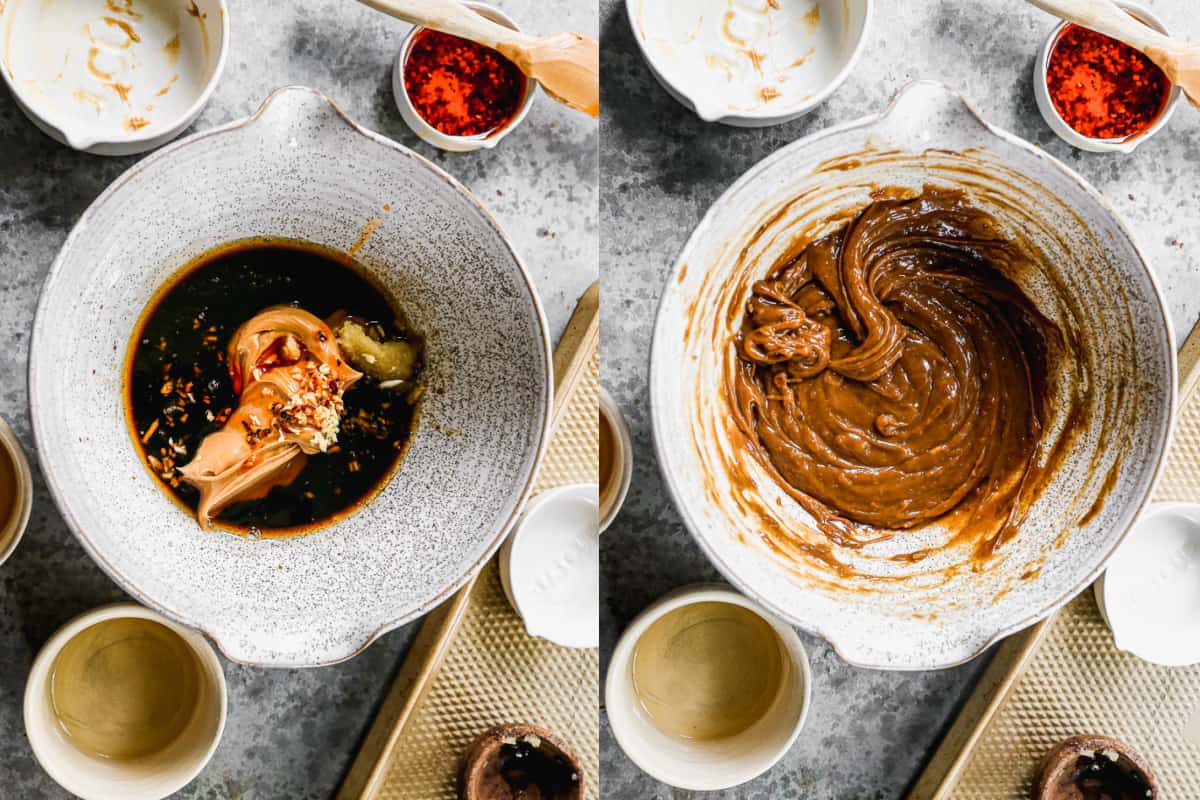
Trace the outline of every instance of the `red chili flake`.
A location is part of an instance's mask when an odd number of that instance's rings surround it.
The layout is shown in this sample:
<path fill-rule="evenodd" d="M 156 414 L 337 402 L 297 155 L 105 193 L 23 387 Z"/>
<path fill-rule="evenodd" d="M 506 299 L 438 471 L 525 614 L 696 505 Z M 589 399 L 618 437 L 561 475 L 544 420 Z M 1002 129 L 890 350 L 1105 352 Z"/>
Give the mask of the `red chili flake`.
<path fill-rule="evenodd" d="M 1155 122 L 1165 107 L 1172 87 L 1162 70 L 1138 50 L 1100 33 L 1072 24 L 1065 27 L 1052 48 L 1046 78 L 1050 96 L 1057 112 L 1070 127 L 1087 137 L 1101 139 L 1125 139 L 1144 132 Z"/>
<path fill-rule="evenodd" d="M 414 37 L 404 68 L 405 89 L 417 113 L 433 127 L 447 134 L 457 136 L 483 136 L 500 130 L 515 116 L 525 91 L 525 77 L 511 61 L 491 48 L 442 32 L 422 28 Z"/>

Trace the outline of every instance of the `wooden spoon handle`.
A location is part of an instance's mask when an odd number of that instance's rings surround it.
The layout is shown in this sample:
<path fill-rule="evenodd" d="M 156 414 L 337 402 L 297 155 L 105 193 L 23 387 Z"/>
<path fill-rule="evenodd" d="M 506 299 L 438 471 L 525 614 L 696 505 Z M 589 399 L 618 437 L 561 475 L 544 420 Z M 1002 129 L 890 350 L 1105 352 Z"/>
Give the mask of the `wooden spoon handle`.
<path fill-rule="evenodd" d="M 1149 48 L 1165 48 L 1174 44 L 1170 38 L 1141 23 L 1110 0 L 1028 0 L 1034 5 L 1054 15 L 1116 39 L 1143 51 Z"/>
<path fill-rule="evenodd" d="M 420 26 L 431 28 L 467 39 L 495 49 L 501 44 L 521 45 L 528 41 L 530 37 L 481 16 L 457 0 L 361 0 L 365 5 L 387 14 Z"/>

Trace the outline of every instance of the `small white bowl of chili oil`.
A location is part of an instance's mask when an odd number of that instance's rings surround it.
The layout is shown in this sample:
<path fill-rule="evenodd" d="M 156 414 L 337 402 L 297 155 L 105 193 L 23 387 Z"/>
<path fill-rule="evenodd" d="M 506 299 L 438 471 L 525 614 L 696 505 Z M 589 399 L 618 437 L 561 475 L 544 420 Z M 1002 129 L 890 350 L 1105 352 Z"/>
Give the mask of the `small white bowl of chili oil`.
<path fill-rule="evenodd" d="M 1092 152 L 1130 152 L 1165 125 L 1179 102 L 1181 90 L 1167 79 L 1166 75 L 1143 54 L 1134 48 L 1104 35 L 1072 23 L 1063 22 L 1052 31 L 1039 54 L 1033 75 L 1036 103 L 1048 126 L 1066 142 L 1077 148 Z M 1118 2 L 1119 6 L 1140 22 L 1164 34 L 1170 34 L 1162 22 L 1146 7 L 1131 2 Z"/>
<path fill-rule="evenodd" d="M 532 104 L 536 87 L 511 61 L 492 48 L 432 29 L 416 27 L 406 37 L 395 62 L 393 73 L 393 90 L 401 116 L 419 138 L 443 150 L 465 152 L 494 147 L 524 119 Z M 519 29 L 515 22 L 500 10 L 484 3 L 466 2 L 467 6 L 488 19 L 515 30 Z"/>

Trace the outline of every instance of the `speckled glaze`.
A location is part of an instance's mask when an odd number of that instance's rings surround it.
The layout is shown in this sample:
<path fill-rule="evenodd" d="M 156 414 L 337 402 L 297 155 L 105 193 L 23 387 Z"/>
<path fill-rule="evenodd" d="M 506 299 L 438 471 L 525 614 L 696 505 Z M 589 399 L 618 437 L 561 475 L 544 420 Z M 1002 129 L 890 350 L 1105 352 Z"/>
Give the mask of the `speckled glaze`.
<path fill-rule="evenodd" d="M 423 614 L 458 588 L 495 551 L 527 495 L 545 442 L 551 394 L 549 340 L 540 302 L 509 240 L 482 206 L 451 177 L 404 147 L 359 127 L 316 91 L 294 87 L 275 92 L 251 118 L 182 140 L 133 166 L 93 203 L 67 239 L 45 283 L 33 331 L 30 365 L 30 397 L 35 435 L 47 483 L 68 524 L 96 562 L 138 600 L 210 635 L 226 655 L 240 662 L 273 666 L 317 666 L 350 658 L 383 633 Z M 426 336 L 427 392 L 409 452 L 392 482 L 371 503 L 344 521 L 293 540 L 258 540 L 202 530 L 164 494 L 141 464 L 124 423 L 122 372 L 126 346 L 138 316 L 153 293 L 179 266 L 218 244 L 254 236 L 284 236 L 351 251 L 401 303 L 414 327 Z"/>
<path fill-rule="evenodd" d="M 668 278 L 654 331 L 650 390 L 656 447 L 666 483 L 690 531 L 724 576 L 785 619 L 828 639 L 843 658 L 857 665 L 897 670 L 948 667 L 978 655 L 990 643 L 1047 615 L 1093 581 L 1148 497 L 1166 447 L 1174 402 L 1175 348 L 1161 293 L 1130 234 L 1107 202 L 1080 177 L 1048 154 L 980 120 L 958 95 L 936 83 L 920 82 L 908 86 L 880 116 L 819 132 L 782 149 L 750 170 L 714 204 L 688 241 Z M 1077 373 L 1080 384 L 1092 387 L 1082 412 L 1090 427 L 1068 442 L 1067 454 L 998 563 L 980 572 L 961 567 L 963 555 L 943 546 L 948 533 L 933 525 L 864 549 L 859 567 L 889 580 L 839 580 L 815 564 L 787 562 L 768 549 L 757 532 L 767 523 L 794 530 L 813 523 L 757 465 L 743 461 L 745 473 L 758 478 L 754 490 L 740 490 L 720 468 L 728 454 L 744 459 L 731 441 L 722 387 L 734 331 L 727 309 L 741 307 L 752 281 L 802 229 L 867 202 L 874 185 L 920 186 L 928 182 L 967 188 L 979 204 L 1043 252 L 1051 277 L 1062 282 L 1073 302 L 1064 304 L 1040 273 L 1017 278 L 1039 308 L 1086 342 Z M 927 547 L 937 553 L 919 562 L 894 561 L 891 556 Z M 752 493 L 770 519 L 745 513 L 745 493 Z M 816 185 L 822 190 L 803 202 L 791 201 Z"/>

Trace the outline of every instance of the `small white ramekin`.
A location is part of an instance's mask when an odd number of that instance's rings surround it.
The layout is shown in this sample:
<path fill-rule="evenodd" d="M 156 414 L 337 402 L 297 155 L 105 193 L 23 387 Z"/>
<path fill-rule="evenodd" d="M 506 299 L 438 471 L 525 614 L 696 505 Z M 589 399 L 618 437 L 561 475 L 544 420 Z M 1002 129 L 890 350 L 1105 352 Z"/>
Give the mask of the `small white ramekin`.
<path fill-rule="evenodd" d="M 593 484 L 574 484 L 555 488 L 540 494 L 531 501 L 500 551 L 499 560 L 501 582 L 509 602 L 522 618 L 530 636 L 542 638 L 564 647 L 588 649 L 599 647 L 599 540 L 597 528 L 597 486 Z"/>
<path fill-rule="evenodd" d="M 6 520 L 0 520 L 0 564 L 4 563 L 14 552 L 28 525 L 32 507 L 32 472 L 25 453 L 15 434 L 4 419 L 0 417 L 0 448 L 6 452 L 15 468 L 16 482 L 16 505 L 11 516 Z"/>
<path fill-rule="evenodd" d="M 193 13 L 185 6 L 178 14 L 196 16 L 204 28 L 208 71 L 189 104 L 175 117 L 142 129 L 131 129 L 120 137 L 103 136 L 88 128 L 88 117 L 92 107 L 80 102 L 70 113 L 48 100 L 45 94 L 32 86 L 33 82 L 13 74 L 8 60 L 13 43 L 42 30 L 35 17 L 27 21 L 21 16 L 21 24 L 30 30 L 13 30 L 23 9 L 44 0 L 10 0 L 0 4 L 0 60 L 4 65 L 0 73 L 22 111 L 40 130 L 60 143 L 90 154 L 106 156 L 124 156 L 142 153 L 158 147 L 178 137 L 195 121 L 209 101 L 222 74 L 229 46 L 229 24 L 226 0 L 196 0 Z M 100 23 L 102 13 L 116 14 L 112 12 L 97 12 L 85 3 L 80 3 L 79 25 L 70 27 L 71 34 L 59 42 L 70 42 L 76 51 L 87 46 L 81 39 L 87 29 L 86 23 Z M 169 90 L 185 83 L 172 71 L 147 75 L 144 62 L 139 72 L 139 82 L 152 82 Z M 153 113 L 141 108 L 122 109 L 131 116 Z M 63 0 L 56 0 L 61 8 Z M 165 3 L 169 0 L 152 0 Z"/>
<path fill-rule="evenodd" d="M 59 629 L 42 648 L 34 661 L 27 680 L 24 698 L 24 720 L 26 733 L 36 759 L 49 776 L 65 789 L 85 800 L 159 800 L 181 789 L 199 774 L 212 757 L 223 733 L 227 710 L 227 686 L 221 665 L 213 649 L 200 634 L 182 626 L 151 610 L 133 603 L 117 603 L 94 609 L 75 618 Z M 54 661 L 66 643 L 84 630 L 103 621 L 121 618 L 137 618 L 151 620 L 169 628 L 191 647 L 197 659 L 202 679 L 200 700 L 192 720 L 176 740 L 160 752 L 137 760 L 109 761 L 86 754 L 75 748 L 59 731 L 51 697 L 51 675 Z"/>
<path fill-rule="evenodd" d="M 1043 45 L 1035 62 L 1032 79 L 1036 104 L 1047 125 L 1061 138 L 1069 144 L 1081 150 L 1099 153 L 1115 152 L 1129 153 L 1167 124 L 1181 98 L 1181 89 L 1173 85 L 1167 103 L 1156 121 L 1145 131 L 1135 136 L 1123 139 L 1098 139 L 1085 136 L 1066 123 L 1055 108 L 1049 94 L 1047 75 L 1050 55 L 1061 33 L 1070 23 L 1063 21 L 1052 30 Z M 1143 5 L 1125 0 L 1116 0 L 1117 5 L 1145 24 L 1164 34 L 1170 34 L 1162 21 Z"/>
<path fill-rule="evenodd" d="M 633 458 L 632 437 L 620 408 L 608 392 L 602 385 L 599 389 L 599 413 L 605 419 L 616 438 L 613 469 L 618 472 L 615 482 L 604 495 L 599 498 L 601 515 L 599 528 L 602 533 L 610 526 L 620 510 L 628 494 L 632 480 Z"/>
<path fill-rule="evenodd" d="M 731 788 L 757 777 L 777 763 L 793 745 L 804 724 L 811 701 L 811 671 L 805 650 L 795 630 L 744 596 L 721 585 L 685 586 L 663 597 L 637 616 L 624 631 L 609 660 L 605 689 L 605 706 L 614 737 L 631 760 L 647 774 L 671 786 L 691 791 L 713 791 Z M 738 735 L 715 741 L 686 740 L 661 732 L 640 706 L 633 683 L 633 658 L 639 639 L 656 620 L 681 607 L 705 602 L 727 603 L 749 609 L 767 621 L 777 633 L 789 667 L 783 689 L 763 718 Z"/>
<path fill-rule="evenodd" d="M 1094 592 L 1100 612 L 1113 634 L 1115 647 L 1148 662 L 1170 667 L 1200 665 L 1200 503 L 1160 502 L 1147 507 L 1109 561 L 1103 574 L 1094 585 Z"/>
<path fill-rule="evenodd" d="M 394 98 L 402 118 L 419 138 L 440 149 L 452 152 L 467 152 L 493 148 L 523 121 L 532 106 L 537 90 L 537 82 L 525 77 L 525 92 L 515 115 L 505 126 L 488 135 L 470 136 L 455 136 L 444 133 L 426 122 L 415 109 L 407 93 L 404 81 L 404 69 L 415 35 L 424 28 L 414 27 L 404 39 L 394 63 L 392 77 Z M 484 17 L 514 30 L 521 31 L 517 23 L 500 9 L 485 3 L 465 0 L 464 4 Z"/>

